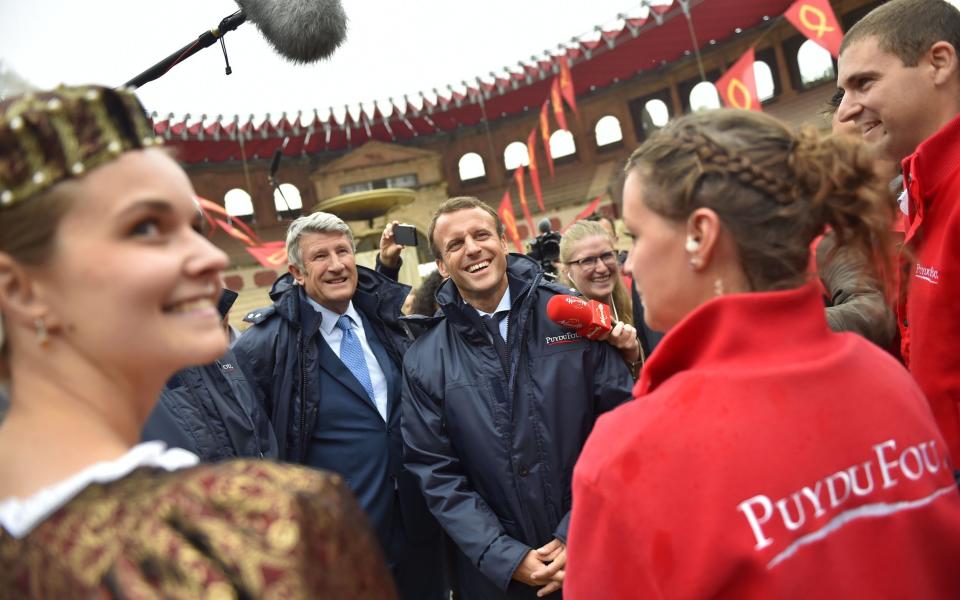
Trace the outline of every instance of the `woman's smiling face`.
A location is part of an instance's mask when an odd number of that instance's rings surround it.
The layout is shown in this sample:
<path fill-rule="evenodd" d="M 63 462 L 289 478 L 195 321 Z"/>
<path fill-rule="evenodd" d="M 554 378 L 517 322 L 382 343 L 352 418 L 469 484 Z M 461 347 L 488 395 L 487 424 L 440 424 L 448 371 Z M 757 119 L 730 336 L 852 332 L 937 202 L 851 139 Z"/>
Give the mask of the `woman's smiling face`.
<path fill-rule="evenodd" d="M 51 256 L 43 265 L 30 268 L 33 284 L 48 308 L 50 333 L 97 368 L 134 375 L 145 370 L 173 372 L 190 365 L 206 363 L 218 358 L 227 347 L 216 306 L 220 292 L 220 273 L 227 265 L 227 256 L 192 228 L 197 212 L 192 186 L 183 170 L 161 149 L 130 151 L 111 162 L 93 170 L 80 179 L 63 183 L 71 202 L 58 227 Z"/>

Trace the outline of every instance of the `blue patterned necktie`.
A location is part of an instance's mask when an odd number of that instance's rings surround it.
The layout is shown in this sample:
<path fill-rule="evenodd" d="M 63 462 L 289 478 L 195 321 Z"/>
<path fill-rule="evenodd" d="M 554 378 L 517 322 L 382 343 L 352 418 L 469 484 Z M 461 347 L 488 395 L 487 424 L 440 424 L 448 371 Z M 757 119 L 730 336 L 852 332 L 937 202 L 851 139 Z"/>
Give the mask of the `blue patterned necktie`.
<path fill-rule="evenodd" d="M 343 362 L 364 388 L 371 400 L 375 400 L 372 383 L 362 347 L 352 327 L 353 320 L 348 315 L 341 315 L 338 320 L 336 326 L 342 330 L 342 338 L 340 346 L 340 357 Z"/>

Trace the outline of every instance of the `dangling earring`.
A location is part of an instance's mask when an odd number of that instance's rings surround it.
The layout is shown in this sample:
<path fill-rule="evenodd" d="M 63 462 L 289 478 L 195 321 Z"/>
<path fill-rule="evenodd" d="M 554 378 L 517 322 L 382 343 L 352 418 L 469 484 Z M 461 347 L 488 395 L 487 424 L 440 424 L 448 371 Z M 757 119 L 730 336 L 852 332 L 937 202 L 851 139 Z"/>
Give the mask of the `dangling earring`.
<path fill-rule="evenodd" d="M 715 296 L 721 296 L 725 294 L 725 290 L 724 285 L 722 279 L 718 277 L 714 282 L 714 292 Z"/>
<path fill-rule="evenodd" d="M 49 345 L 49 335 L 43 318 L 37 318 L 34 322 L 35 329 L 38 343 L 41 348 L 47 348 Z"/>
<path fill-rule="evenodd" d="M 702 258 L 695 256 L 690 258 L 689 263 L 691 269 L 697 269 L 702 267 L 703 263 Z"/>

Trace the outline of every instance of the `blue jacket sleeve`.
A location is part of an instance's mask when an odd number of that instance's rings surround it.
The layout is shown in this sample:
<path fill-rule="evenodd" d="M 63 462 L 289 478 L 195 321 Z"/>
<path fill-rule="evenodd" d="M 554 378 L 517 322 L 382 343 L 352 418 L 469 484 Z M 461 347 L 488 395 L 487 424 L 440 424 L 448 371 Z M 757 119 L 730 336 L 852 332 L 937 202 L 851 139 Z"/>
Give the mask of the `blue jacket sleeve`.
<path fill-rule="evenodd" d="M 614 347 L 606 343 L 594 343 L 594 372 L 593 376 L 594 400 L 594 419 L 624 402 L 632 398 L 632 388 L 634 381 L 624 361 Z M 554 532 L 555 537 L 565 543 L 569 532 L 570 511 L 561 520 Z"/>
<path fill-rule="evenodd" d="M 594 418 L 595 418 L 632 398 L 633 379 L 626 364 L 616 349 L 606 342 L 594 344 L 594 365 L 593 382 L 594 404 Z"/>
<path fill-rule="evenodd" d="M 267 415 L 272 415 L 273 369 L 267 366 L 273 362 L 272 338 L 277 336 L 267 334 L 260 328 L 254 326 L 249 329 L 239 338 L 231 349 L 240 368 L 254 393 L 254 397 Z"/>
<path fill-rule="evenodd" d="M 414 379 L 405 364 L 402 398 L 402 430 L 405 447 L 405 464 L 419 481 L 429 508 L 445 531 L 480 571 L 497 586 L 506 590 L 517 567 L 531 548 L 506 534 L 498 518 L 489 506 L 470 485 L 461 467 L 460 462 L 445 431 L 440 400 L 432 396 Z"/>
<path fill-rule="evenodd" d="M 390 267 L 382 263 L 379 251 L 375 259 L 375 271 L 385 276 L 394 281 L 399 281 L 399 273 L 403 263 L 401 257 L 397 267 Z"/>

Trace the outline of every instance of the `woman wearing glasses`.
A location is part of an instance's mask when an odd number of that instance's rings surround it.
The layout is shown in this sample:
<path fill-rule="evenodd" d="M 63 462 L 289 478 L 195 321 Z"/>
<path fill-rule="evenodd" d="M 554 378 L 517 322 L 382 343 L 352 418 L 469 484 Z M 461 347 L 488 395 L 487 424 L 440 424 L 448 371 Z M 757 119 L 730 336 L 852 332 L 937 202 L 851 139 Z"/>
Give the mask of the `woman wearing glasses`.
<path fill-rule="evenodd" d="M 616 249 L 611 234 L 597 221 L 577 221 L 563 235 L 560 245 L 561 274 L 569 285 L 581 293 L 584 297 L 610 305 L 617 324 L 606 340 L 618 349 L 635 374 L 643 359 L 636 329 L 633 325 L 633 312 L 630 294 L 623 281 Z"/>

